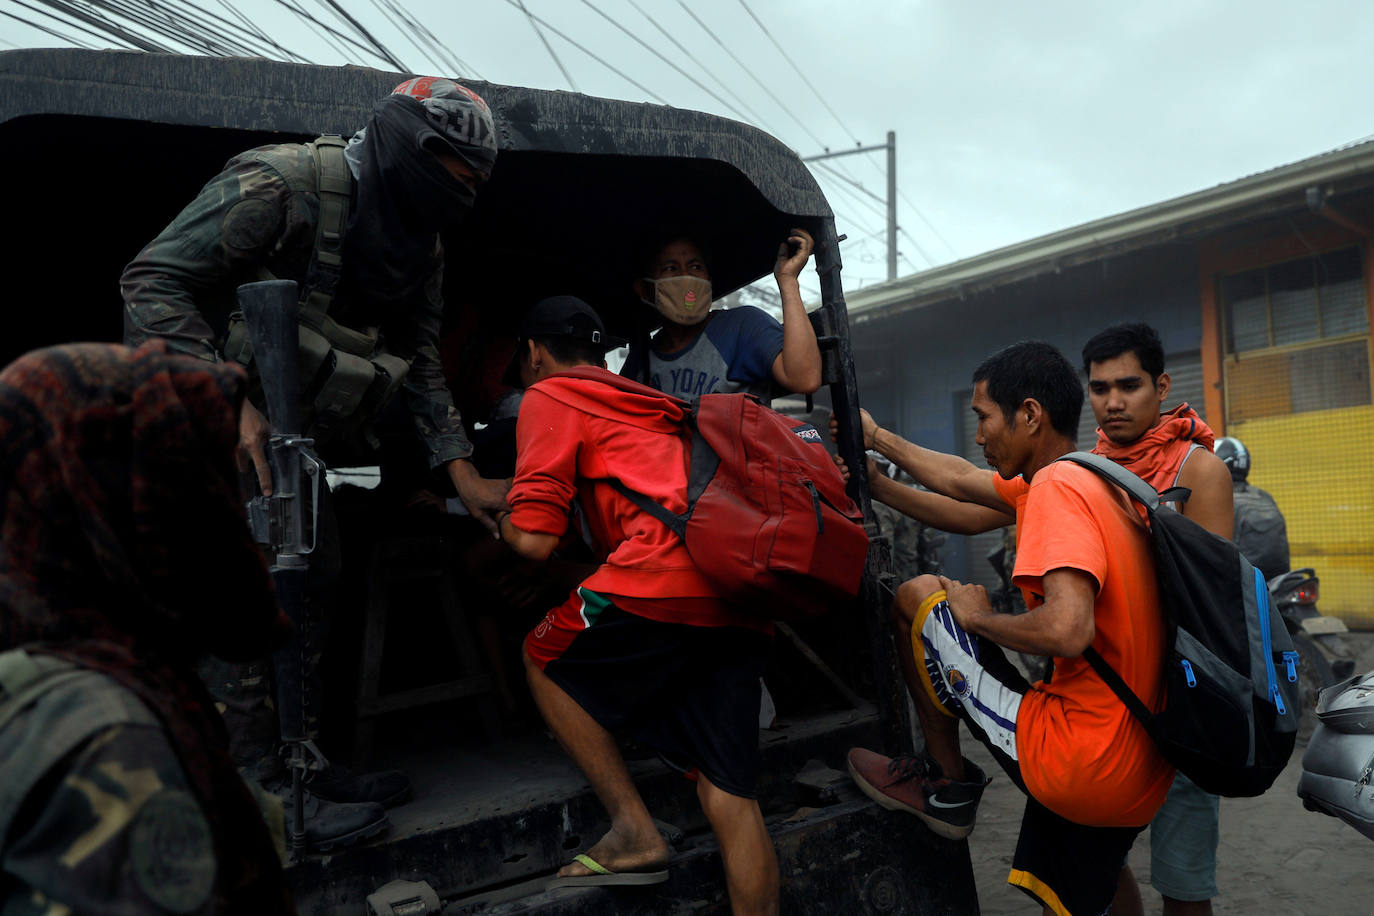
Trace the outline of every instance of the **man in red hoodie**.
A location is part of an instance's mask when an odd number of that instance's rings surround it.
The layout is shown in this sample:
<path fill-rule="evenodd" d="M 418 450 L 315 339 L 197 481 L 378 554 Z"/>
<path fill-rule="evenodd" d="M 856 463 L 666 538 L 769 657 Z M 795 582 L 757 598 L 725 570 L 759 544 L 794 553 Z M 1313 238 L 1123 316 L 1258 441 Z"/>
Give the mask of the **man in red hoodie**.
<path fill-rule="evenodd" d="M 1089 400 L 1099 425 L 1094 451 L 1120 464 L 1162 492 L 1177 485 L 1192 491 L 1187 501 L 1174 507 L 1209 531 L 1229 539 L 1233 533 L 1233 503 L 1229 469 L 1213 452 L 1214 433 L 1186 402 L 1164 413 L 1161 405 L 1168 397 L 1171 379 L 1166 372 L 1162 345 L 1156 330 L 1142 322 L 1111 326 L 1091 338 L 1082 348 L 1083 368 L 1088 377 Z M 1216 852 L 1219 839 L 1219 800 L 1179 774 L 1151 826 L 1151 884 L 1163 897 L 1165 916 L 1203 916 L 1212 912 L 1210 898 L 1216 895 Z M 1129 867 L 1123 872 L 1122 883 L 1135 885 Z"/>
<path fill-rule="evenodd" d="M 686 510 L 687 459 L 683 401 L 605 370 L 604 352 L 622 343 L 607 336 L 593 309 L 572 296 L 545 298 L 526 315 L 512 368 L 526 389 L 517 424 L 517 464 L 509 505 L 497 518 L 500 537 L 524 557 L 541 560 L 550 555 L 568 529 L 572 505 L 580 506 L 580 525 L 603 560 L 525 639 L 525 662 L 530 688 L 545 721 L 585 775 L 610 815 L 611 830 L 549 883 L 549 887 L 656 883 L 666 880 L 669 851 L 631 780 L 612 733 L 629 732 L 696 781 L 699 800 L 720 846 L 734 913 L 777 913 L 779 879 L 775 853 L 757 801 L 759 680 L 768 650 L 770 624 L 742 616 L 719 599 L 694 566 L 680 538 L 613 488 L 615 479 L 677 512 Z"/>

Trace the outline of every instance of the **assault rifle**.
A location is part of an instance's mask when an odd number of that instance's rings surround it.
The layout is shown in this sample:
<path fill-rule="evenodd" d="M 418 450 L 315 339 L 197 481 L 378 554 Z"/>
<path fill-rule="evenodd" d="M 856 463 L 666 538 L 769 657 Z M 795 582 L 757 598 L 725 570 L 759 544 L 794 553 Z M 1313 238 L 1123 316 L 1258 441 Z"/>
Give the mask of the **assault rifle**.
<path fill-rule="evenodd" d="M 306 731 L 304 611 L 308 557 L 315 545 L 320 490 L 325 468 L 313 451 L 313 440 L 302 435 L 298 367 L 297 283 L 290 280 L 271 280 L 241 285 L 236 292 L 253 350 L 253 361 L 261 382 L 272 430 L 267 449 L 273 480 L 273 494 L 253 497 L 248 504 L 249 523 L 256 541 L 272 554 L 271 574 L 278 602 L 297 630 L 290 643 L 273 655 L 279 723 L 292 781 L 292 813 L 288 828 L 293 854 L 306 849 L 302 784 L 307 770 L 320 768 L 326 762 Z M 302 477 L 310 478 L 309 537 L 307 542 L 307 508 L 303 504 Z"/>

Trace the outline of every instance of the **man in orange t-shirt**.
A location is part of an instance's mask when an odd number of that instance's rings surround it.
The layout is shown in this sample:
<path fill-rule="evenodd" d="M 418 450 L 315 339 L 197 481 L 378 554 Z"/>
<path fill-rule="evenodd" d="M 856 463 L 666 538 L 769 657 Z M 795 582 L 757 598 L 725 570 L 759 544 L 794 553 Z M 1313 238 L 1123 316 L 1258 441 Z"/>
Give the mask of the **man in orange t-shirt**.
<path fill-rule="evenodd" d="M 1055 460 L 1072 450 L 1084 393 L 1075 372 L 1063 355 L 1044 342 L 1022 342 L 995 353 L 975 371 L 972 408 L 978 419 L 978 440 L 996 473 L 981 470 L 959 457 L 928 451 L 880 428 L 863 413 L 865 444 L 883 454 L 950 505 L 966 507 L 969 525 L 988 521 L 979 514 L 1016 515 L 1018 555 L 1013 577 L 1028 601 L 1026 615 L 996 614 L 981 587 L 920 575 L 899 587 L 893 609 L 899 655 L 927 742 L 923 755 L 893 760 L 858 747 L 849 751 L 849 770 L 862 790 L 886 808 L 914 813 L 941 835 L 957 839 L 971 832 L 986 776 L 960 753 L 958 723 L 961 718 L 1029 797 L 1009 880 L 1057 914 L 1105 912 L 1112 905 L 1127 852 L 1163 801 L 1175 773 L 1128 711 L 1080 657 L 1090 644 L 1110 662 L 1138 695 L 1160 703 L 1163 628 L 1143 517 L 1116 488 L 1084 468 Z M 1006 659 L 1001 648 L 1052 656 L 1056 666 L 1051 681 L 1029 684 Z M 1119 912 L 1140 911 L 1140 895 L 1116 902 Z"/>

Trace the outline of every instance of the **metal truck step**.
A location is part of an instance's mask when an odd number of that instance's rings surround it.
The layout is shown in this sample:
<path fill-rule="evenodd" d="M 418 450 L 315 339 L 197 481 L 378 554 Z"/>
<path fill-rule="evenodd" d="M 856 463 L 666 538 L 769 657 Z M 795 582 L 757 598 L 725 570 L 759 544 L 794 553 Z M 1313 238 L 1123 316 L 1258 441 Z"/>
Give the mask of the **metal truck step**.
<path fill-rule="evenodd" d="M 541 897 L 542 882 L 577 852 L 593 843 L 607 827 L 602 809 L 580 775 L 555 747 L 547 746 L 544 764 L 535 767 L 529 747 L 507 759 L 457 760 L 455 755 L 410 767 L 416 783 L 416 800 L 392 812 L 393 830 L 376 841 L 327 856 L 309 856 L 287 869 L 300 913 L 362 912 L 364 898 L 394 879 L 426 881 L 447 900 L 480 899 L 482 895 L 518 899 Z M 761 802 L 781 845 L 785 837 L 810 835 L 826 818 L 785 821 L 800 809 L 823 806 L 840 813 L 843 827 L 827 827 L 824 836 L 841 836 L 863 824 L 876 837 L 880 825 L 891 822 L 891 830 L 933 838 L 922 828 L 872 810 L 857 800 L 846 779 L 834 779 L 846 748 L 876 741 L 877 718 L 870 710 L 829 713 L 788 724 L 780 730 L 764 732 L 764 775 L 760 787 Z M 695 900 L 692 881 L 724 893 L 719 863 L 691 783 L 654 760 L 631 764 L 638 787 L 655 816 L 688 831 L 690 846 L 679 853 L 685 867 L 674 866 L 671 892 Z M 829 859 L 858 853 L 857 848 L 800 855 L 784 874 L 785 887 L 806 887 L 811 869 Z M 930 853 L 941 865 L 932 874 L 950 873 L 947 860 L 957 848 L 967 871 L 966 846 L 942 843 Z M 605 891 L 560 891 L 557 900 Z M 835 863 L 822 870 L 849 874 L 851 867 Z M 864 875 L 874 868 L 854 866 Z M 710 858 L 710 867 L 695 863 Z"/>

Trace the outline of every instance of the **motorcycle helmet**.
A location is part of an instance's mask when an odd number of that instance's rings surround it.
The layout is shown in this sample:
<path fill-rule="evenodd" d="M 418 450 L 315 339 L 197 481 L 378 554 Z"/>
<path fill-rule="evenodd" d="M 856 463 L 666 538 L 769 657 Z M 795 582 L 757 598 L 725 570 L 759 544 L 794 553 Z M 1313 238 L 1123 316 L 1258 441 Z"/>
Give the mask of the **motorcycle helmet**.
<path fill-rule="evenodd" d="M 1237 439 L 1233 437 L 1224 437 L 1216 441 L 1214 448 L 1216 454 L 1228 468 L 1234 481 L 1244 481 L 1250 469 L 1250 455 L 1245 446 Z"/>

